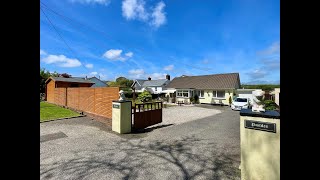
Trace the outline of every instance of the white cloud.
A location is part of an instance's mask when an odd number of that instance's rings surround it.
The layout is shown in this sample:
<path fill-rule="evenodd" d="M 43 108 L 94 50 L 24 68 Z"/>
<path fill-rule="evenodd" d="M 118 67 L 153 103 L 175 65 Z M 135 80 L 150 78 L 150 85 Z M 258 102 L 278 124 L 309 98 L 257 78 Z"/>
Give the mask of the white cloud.
<path fill-rule="evenodd" d="M 44 50 L 40 49 L 40 55 L 47 55 L 47 54 Z"/>
<path fill-rule="evenodd" d="M 117 60 L 124 61 L 129 58 L 133 56 L 133 53 L 131 52 L 125 53 L 125 56 L 122 56 L 122 54 L 123 50 L 117 49 L 111 49 L 107 51 L 103 54 L 103 57 L 108 59 L 111 60 Z"/>
<path fill-rule="evenodd" d="M 129 74 L 137 75 L 140 74 L 144 74 L 144 70 L 142 69 L 131 69 L 133 70 L 129 70 Z"/>
<path fill-rule="evenodd" d="M 265 77 L 268 73 L 260 69 L 257 69 L 252 72 L 245 73 L 250 77 L 255 80 L 260 79 Z"/>
<path fill-rule="evenodd" d="M 145 73 L 143 69 L 131 69 L 133 70 L 129 70 L 129 78 L 133 78 L 137 79 L 138 78 L 142 78 Z"/>
<path fill-rule="evenodd" d="M 110 1 L 111 0 L 69 0 L 74 3 L 89 4 L 94 4 L 107 5 L 105 6 L 109 5 Z"/>
<path fill-rule="evenodd" d="M 280 70 L 280 60 L 278 59 L 270 59 L 268 60 L 262 60 L 262 64 L 263 63 L 262 69 L 264 69 L 272 71 L 276 70 Z"/>
<path fill-rule="evenodd" d="M 169 66 L 165 66 L 164 69 L 165 70 L 169 71 L 173 70 L 174 66 L 175 65 L 167 65 Z"/>
<path fill-rule="evenodd" d="M 115 49 L 111 49 L 107 51 L 103 54 L 103 58 L 104 57 L 111 60 L 124 60 L 123 57 L 121 57 L 122 50 Z"/>
<path fill-rule="evenodd" d="M 209 60 L 205 59 L 201 62 L 204 64 L 208 64 L 209 62 Z"/>
<path fill-rule="evenodd" d="M 92 72 L 89 74 L 94 76 L 98 74 L 98 72 Z"/>
<path fill-rule="evenodd" d="M 274 42 L 273 44 L 264 50 L 257 52 L 257 54 L 262 55 L 272 55 L 278 53 L 280 53 L 280 43 L 278 42 Z"/>
<path fill-rule="evenodd" d="M 81 66 L 81 62 L 77 59 L 75 59 L 67 58 L 66 56 L 62 55 L 50 55 L 46 57 L 41 60 L 47 64 L 56 64 L 57 66 L 64 67 L 77 67 Z"/>
<path fill-rule="evenodd" d="M 148 18 L 148 14 L 145 10 L 145 6 L 144 8 L 145 3 L 144 0 L 123 0 L 122 3 L 122 15 L 128 20 L 138 19 L 139 20 L 146 21 Z"/>
<path fill-rule="evenodd" d="M 100 79 L 106 79 L 107 75 L 100 73 L 99 74 Z"/>
<path fill-rule="evenodd" d="M 167 74 L 159 73 L 153 73 L 151 74 L 147 77 L 151 77 L 153 81 L 154 80 L 161 79 L 165 79 L 166 75 Z"/>
<path fill-rule="evenodd" d="M 148 22 L 151 26 L 153 26 L 157 28 L 166 23 L 166 18 L 165 14 L 164 9 L 166 5 L 163 1 L 161 1 L 153 8 L 148 12 L 146 6 L 145 8 L 145 4 L 146 4 L 144 0 L 123 0 L 122 3 L 122 15 L 128 20 L 139 20 L 144 22 Z"/>
<path fill-rule="evenodd" d="M 151 24 L 152 25 L 157 28 L 162 25 L 165 24 L 166 20 L 166 17 L 164 12 L 163 12 L 165 7 L 165 3 L 162 1 L 160 1 L 156 6 L 153 11 L 151 17 L 152 17 Z"/>
<path fill-rule="evenodd" d="M 134 56 L 133 55 L 133 53 L 131 52 L 129 52 L 125 54 L 125 56 L 130 57 Z"/>
<path fill-rule="evenodd" d="M 93 68 L 93 64 L 86 64 L 85 67 L 88 68 Z"/>

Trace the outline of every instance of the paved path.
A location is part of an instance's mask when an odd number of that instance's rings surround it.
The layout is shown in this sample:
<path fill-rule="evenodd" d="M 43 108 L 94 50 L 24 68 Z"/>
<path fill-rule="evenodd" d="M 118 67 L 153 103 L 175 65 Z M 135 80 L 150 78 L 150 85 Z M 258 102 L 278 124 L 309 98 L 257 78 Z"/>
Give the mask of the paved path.
<path fill-rule="evenodd" d="M 118 135 L 102 124 L 88 118 L 79 118 L 43 123 L 40 124 L 41 128 L 40 159 L 40 175 L 41 179 L 240 179 L 240 172 L 238 168 L 240 162 L 239 111 L 232 111 L 227 107 L 222 107 L 204 106 L 210 110 L 218 110 L 221 112 L 214 115 L 176 125 L 166 126 L 159 126 L 163 128 L 153 128 L 149 132 L 133 134 Z"/>

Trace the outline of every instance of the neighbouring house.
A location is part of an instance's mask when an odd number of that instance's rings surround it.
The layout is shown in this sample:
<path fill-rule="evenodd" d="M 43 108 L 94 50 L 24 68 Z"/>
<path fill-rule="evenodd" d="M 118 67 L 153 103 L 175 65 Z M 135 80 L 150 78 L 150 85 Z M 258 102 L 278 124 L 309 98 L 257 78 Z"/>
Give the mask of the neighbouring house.
<path fill-rule="evenodd" d="M 66 87 L 91 87 L 91 86 L 96 83 L 90 80 L 86 80 L 81 78 L 73 78 L 55 77 L 50 77 L 45 81 L 46 86 L 45 93 L 46 91 L 46 96 L 45 100 L 53 102 L 54 101 L 53 97 L 54 91 L 55 88 Z"/>
<path fill-rule="evenodd" d="M 151 80 L 151 77 L 150 77 L 146 80 L 138 79 L 134 80 L 133 84 L 130 86 L 135 89 L 135 92 L 142 92 L 146 90 L 150 92 L 152 94 L 161 94 L 162 92 L 162 91 L 170 81 L 170 75 L 166 75 L 166 77 L 165 79 Z"/>
<path fill-rule="evenodd" d="M 96 77 L 92 77 L 88 78 L 86 77 L 82 79 L 86 79 L 94 82 L 96 84 L 94 84 L 90 87 L 107 87 L 108 85 L 103 81 Z"/>
<path fill-rule="evenodd" d="M 190 98 L 197 94 L 199 97 L 199 103 L 214 104 L 229 105 L 229 97 L 233 98 L 233 94 L 237 91 L 236 90 L 240 88 L 240 78 L 239 73 L 227 73 L 225 74 L 217 74 L 197 76 L 183 76 L 174 78 L 166 87 L 167 90 L 171 90 L 175 89 L 175 95 L 176 99 L 175 102 L 179 102 L 190 103 Z"/>

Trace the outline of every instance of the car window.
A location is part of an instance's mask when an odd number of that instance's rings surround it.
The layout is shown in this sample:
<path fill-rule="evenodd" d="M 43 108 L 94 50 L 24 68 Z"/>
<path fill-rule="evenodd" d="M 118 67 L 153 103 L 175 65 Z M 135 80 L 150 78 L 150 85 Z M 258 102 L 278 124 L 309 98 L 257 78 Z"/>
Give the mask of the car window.
<path fill-rule="evenodd" d="M 247 102 L 247 99 L 245 98 L 236 98 L 235 102 Z"/>

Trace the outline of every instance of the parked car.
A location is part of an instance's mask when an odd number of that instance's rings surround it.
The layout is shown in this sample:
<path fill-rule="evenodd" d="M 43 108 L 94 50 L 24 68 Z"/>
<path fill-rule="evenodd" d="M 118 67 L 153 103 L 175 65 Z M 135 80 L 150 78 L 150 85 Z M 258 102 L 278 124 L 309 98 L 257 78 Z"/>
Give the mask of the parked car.
<path fill-rule="evenodd" d="M 235 98 L 231 105 L 231 109 L 234 110 L 238 110 L 251 108 L 250 99 L 245 97 L 238 97 L 236 98 Z"/>

